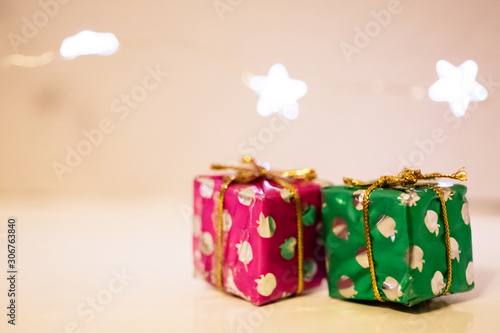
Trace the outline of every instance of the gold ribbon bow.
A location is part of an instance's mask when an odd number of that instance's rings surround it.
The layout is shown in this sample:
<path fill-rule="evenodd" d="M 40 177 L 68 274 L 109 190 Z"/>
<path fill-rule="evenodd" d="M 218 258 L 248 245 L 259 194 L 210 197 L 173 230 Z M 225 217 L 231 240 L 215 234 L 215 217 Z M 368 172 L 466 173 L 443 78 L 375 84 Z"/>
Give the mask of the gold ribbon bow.
<path fill-rule="evenodd" d="M 417 182 L 423 180 L 430 180 L 438 178 L 448 178 L 463 181 L 467 180 L 466 170 L 463 167 L 453 174 L 447 175 L 439 173 L 426 174 L 422 174 L 420 170 L 416 170 L 404 168 L 397 176 L 381 176 L 378 180 L 371 182 L 364 182 L 349 178 L 344 178 L 344 184 L 351 186 L 368 186 L 363 197 L 363 216 L 364 232 L 372 286 L 375 298 L 379 301 L 384 302 L 384 300 L 381 296 L 377 284 L 374 265 L 368 214 L 369 196 L 374 189 L 386 187 L 419 185 L 428 186 L 436 192 L 440 200 L 441 209 L 443 213 L 443 220 L 445 235 L 447 266 L 447 281 L 446 286 L 442 294 L 448 293 L 451 285 L 452 277 L 452 262 L 451 255 L 450 234 L 448 218 L 445 203 L 445 199 L 443 194 L 438 187 Z"/>
<path fill-rule="evenodd" d="M 297 225 L 298 229 L 297 236 L 298 268 L 298 281 L 297 294 L 301 293 L 303 289 L 303 246 L 302 223 L 302 207 L 300 197 L 297 190 L 292 186 L 290 182 L 296 180 L 304 180 L 309 181 L 316 178 L 316 174 L 314 170 L 308 169 L 281 171 L 268 170 L 255 162 L 253 158 L 249 156 L 242 157 L 243 166 L 238 166 L 215 164 L 210 165 L 212 170 L 232 170 L 237 171 L 233 175 L 225 177 L 223 184 L 220 190 L 218 209 L 217 241 L 216 248 L 216 269 L 217 287 L 222 290 L 223 241 L 223 210 L 225 193 L 231 183 L 235 182 L 240 183 L 249 183 L 259 178 L 274 180 L 283 187 L 289 190 L 294 199 L 297 218 Z"/>

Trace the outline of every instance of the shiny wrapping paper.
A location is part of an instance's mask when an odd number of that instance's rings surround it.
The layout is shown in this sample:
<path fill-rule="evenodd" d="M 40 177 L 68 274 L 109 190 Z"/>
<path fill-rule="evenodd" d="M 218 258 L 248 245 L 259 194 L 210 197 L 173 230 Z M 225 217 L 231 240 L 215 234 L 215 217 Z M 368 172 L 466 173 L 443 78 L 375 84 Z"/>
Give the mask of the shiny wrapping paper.
<path fill-rule="evenodd" d="M 222 282 L 224 291 L 245 299 L 258 306 L 296 293 L 298 283 L 297 223 L 294 200 L 290 192 L 271 180 L 258 179 L 248 184 L 233 183 L 229 186 L 224 198 L 223 225 L 223 257 Z M 194 181 L 193 247 L 195 274 L 216 287 L 216 248 L 217 209 L 220 188 L 223 182 L 222 176 L 199 176 Z M 304 290 L 319 285 L 326 274 L 324 262 L 324 250 L 320 234 L 322 228 L 321 219 L 321 195 L 320 186 L 312 182 L 297 181 L 292 183 L 300 196 L 303 209 L 303 276 Z"/>
<path fill-rule="evenodd" d="M 413 187 L 381 188 L 373 190 L 370 196 L 368 209 L 373 258 L 377 285 L 384 300 L 401 303 L 410 306 L 440 295 L 445 288 L 447 273 L 446 247 L 442 213 L 439 196 L 431 188 L 424 186 Z M 323 207 L 324 233 L 327 256 L 327 264 L 329 291 L 331 297 L 364 300 L 375 300 L 371 282 L 363 223 L 363 196 L 367 186 L 331 186 L 322 189 L 324 202 Z M 452 280 L 449 293 L 456 293 L 471 290 L 474 285 L 472 257 L 471 231 L 467 201 L 465 197 L 466 186 L 447 183 L 438 185 L 444 196 L 450 228 L 450 241 L 452 265 Z"/>

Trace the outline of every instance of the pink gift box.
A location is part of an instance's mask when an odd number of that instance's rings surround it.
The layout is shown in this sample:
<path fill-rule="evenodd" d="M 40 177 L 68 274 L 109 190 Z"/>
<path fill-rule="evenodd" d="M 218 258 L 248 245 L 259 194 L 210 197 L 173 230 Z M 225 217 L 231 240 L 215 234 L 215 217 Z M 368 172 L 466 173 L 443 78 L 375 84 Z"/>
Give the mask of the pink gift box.
<path fill-rule="evenodd" d="M 232 183 L 226 192 L 224 199 L 223 224 L 223 249 L 222 282 L 224 291 L 248 300 L 256 306 L 293 295 L 298 289 L 297 219 L 294 200 L 291 192 L 272 180 L 260 178 L 248 184 Z M 223 175 L 197 177 L 194 181 L 193 248 L 195 275 L 216 286 L 217 209 L 220 189 L 223 182 Z M 319 285 L 326 274 L 324 249 L 320 238 L 321 224 L 321 197 L 320 186 L 312 182 L 296 181 L 292 183 L 300 196 L 303 212 L 303 289 L 306 290 Z"/>

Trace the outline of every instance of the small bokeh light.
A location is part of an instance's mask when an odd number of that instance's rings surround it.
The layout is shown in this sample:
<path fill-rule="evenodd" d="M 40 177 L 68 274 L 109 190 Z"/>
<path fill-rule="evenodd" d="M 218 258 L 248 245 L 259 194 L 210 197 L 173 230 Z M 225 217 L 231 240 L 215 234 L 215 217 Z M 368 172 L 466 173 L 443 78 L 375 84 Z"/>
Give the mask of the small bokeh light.
<path fill-rule="evenodd" d="M 112 55 L 119 49 L 119 41 L 113 33 L 102 33 L 85 30 L 75 35 L 65 38 L 62 43 L 60 50 L 61 56 L 68 59 L 73 59 L 81 55 L 90 55 L 94 54 L 101 55 Z"/>

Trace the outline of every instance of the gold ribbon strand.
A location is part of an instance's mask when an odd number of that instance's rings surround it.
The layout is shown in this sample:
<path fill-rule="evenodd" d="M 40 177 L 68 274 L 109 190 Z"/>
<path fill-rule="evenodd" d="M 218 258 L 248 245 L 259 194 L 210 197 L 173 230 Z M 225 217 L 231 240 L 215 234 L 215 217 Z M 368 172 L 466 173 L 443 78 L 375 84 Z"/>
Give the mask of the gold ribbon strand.
<path fill-rule="evenodd" d="M 290 182 L 297 180 L 301 180 L 310 181 L 316 178 L 315 170 L 307 169 L 290 170 L 284 171 L 268 170 L 255 162 L 253 158 L 249 156 L 242 157 L 243 166 L 237 166 L 218 164 L 212 164 L 210 169 L 217 170 L 231 170 L 236 172 L 233 175 L 224 177 L 224 181 L 220 190 L 218 206 L 218 214 L 216 252 L 216 277 L 217 289 L 223 290 L 222 281 L 223 251 L 223 211 L 225 194 L 231 183 L 249 183 L 259 178 L 263 178 L 275 181 L 283 187 L 289 190 L 294 199 L 297 223 L 298 283 L 296 294 L 300 294 L 303 289 L 303 248 L 302 219 L 302 205 L 298 192 Z"/>
<path fill-rule="evenodd" d="M 467 175 L 464 167 L 454 173 L 449 175 L 438 173 L 426 174 L 422 174 L 420 170 L 415 169 L 404 168 L 397 176 L 381 176 L 378 180 L 371 182 L 365 182 L 350 178 L 344 178 L 344 183 L 349 186 L 368 186 L 363 197 L 363 219 L 364 231 L 372 288 L 376 299 L 382 302 L 386 301 L 381 296 L 377 283 L 374 264 L 368 213 L 369 197 L 372 191 L 378 188 L 400 186 L 404 187 L 414 185 L 428 186 L 436 192 L 440 200 L 440 204 L 443 215 L 443 220 L 445 236 L 446 255 L 447 265 L 447 281 L 446 286 L 442 294 L 448 293 L 451 285 L 452 277 L 452 266 L 449 223 L 445 201 L 443 194 L 438 187 L 424 184 L 421 183 L 417 184 L 418 181 L 427 180 L 432 180 L 438 178 L 448 178 L 463 181 L 467 181 Z"/>

